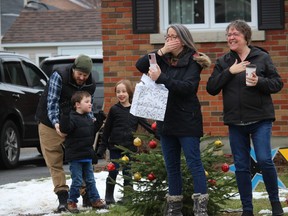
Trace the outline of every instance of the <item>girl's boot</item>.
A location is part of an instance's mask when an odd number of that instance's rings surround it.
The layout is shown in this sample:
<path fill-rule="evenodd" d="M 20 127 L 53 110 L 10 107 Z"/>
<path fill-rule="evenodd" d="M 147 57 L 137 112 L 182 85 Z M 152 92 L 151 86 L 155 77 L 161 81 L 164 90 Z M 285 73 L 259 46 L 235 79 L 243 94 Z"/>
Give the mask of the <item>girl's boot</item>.
<path fill-rule="evenodd" d="M 115 184 L 111 182 L 111 179 L 110 181 L 109 176 L 106 180 L 106 185 L 105 200 L 107 205 L 114 204 L 115 202 L 114 196 L 114 192 Z"/>

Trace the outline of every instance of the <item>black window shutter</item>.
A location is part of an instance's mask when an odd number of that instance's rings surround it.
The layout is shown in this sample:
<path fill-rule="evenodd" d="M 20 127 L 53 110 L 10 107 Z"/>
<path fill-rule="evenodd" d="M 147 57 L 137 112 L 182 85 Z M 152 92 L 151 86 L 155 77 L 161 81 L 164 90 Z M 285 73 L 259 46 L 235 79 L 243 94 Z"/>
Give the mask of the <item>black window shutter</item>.
<path fill-rule="evenodd" d="M 132 4 L 133 22 L 133 33 L 135 34 L 148 33 L 158 33 L 158 4 L 158 0 L 133 0 Z"/>
<path fill-rule="evenodd" d="M 258 0 L 258 29 L 260 30 L 279 29 L 284 29 L 285 22 L 284 12 L 285 14 L 284 5 L 284 0 Z"/>

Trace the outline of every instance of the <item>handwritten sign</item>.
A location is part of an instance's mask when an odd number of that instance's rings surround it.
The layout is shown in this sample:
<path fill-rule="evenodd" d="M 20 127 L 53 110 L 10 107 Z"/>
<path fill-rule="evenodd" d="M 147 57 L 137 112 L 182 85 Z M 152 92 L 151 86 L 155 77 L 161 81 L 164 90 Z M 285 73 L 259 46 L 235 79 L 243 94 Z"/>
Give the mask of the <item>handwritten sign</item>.
<path fill-rule="evenodd" d="M 168 90 L 165 86 L 158 84 L 157 84 L 148 77 L 149 76 L 143 75 L 140 83 L 136 84 L 135 90 L 130 110 L 130 113 L 136 116 L 145 118 L 155 120 L 163 121 L 164 119 L 169 91 Z"/>

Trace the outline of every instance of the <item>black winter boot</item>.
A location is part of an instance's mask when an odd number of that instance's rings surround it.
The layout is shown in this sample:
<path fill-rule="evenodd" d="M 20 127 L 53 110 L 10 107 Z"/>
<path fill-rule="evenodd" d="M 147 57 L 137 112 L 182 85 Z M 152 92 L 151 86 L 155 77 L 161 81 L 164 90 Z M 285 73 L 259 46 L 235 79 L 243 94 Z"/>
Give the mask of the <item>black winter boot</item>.
<path fill-rule="evenodd" d="M 131 201 L 130 197 L 132 192 L 133 192 L 134 188 L 133 190 L 133 185 L 131 179 L 133 178 L 127 178 L 125 179 L 124 180 L 123 195 L 123 197 L 116 203 L 121 204 L 122 204 L 122 205 L 126 203 L 129 203 Z M 127 174 L 126 176 L 128 176 Z"/>
<path fill-rule="evenodd" d="M 280 216 L 284 215 L 284 213 L 280 202 L 279 201 L 277 202 L 271 202 L 272 210 L 272 216 Z"/>
<path fill-rule="evenodd" d="M 92 206 L 88 193 L 86 189 L 86 185 L 83 184 L 80 189 L 79 191 L 81 196 L 82 196 L 82 206 L 85 207 L 90 207 Z"/>
<path fill-rule="evenodd" d="M 242 216 L 254 216 L 253 211 L 248 211 L 244 210 L 241 215 Z"/>
<path fill-rule="evenodd" d="M 207 207 L 209 196 L 208 194 L 203 194 L 197 193 L 192 195 L 192 198 L 194 202 L 193 210 L 194 212 L 194 216 L 208 216 L 207 211 Z"/>
<path fill-rule="evenodd" d="M 107 205 L 113 204 L 115 203 L 114 196 L 114 192 L 115 184 L 112 183 L 108 181 L 106 181 L 106 185 L 105 200 Z"/>
<path fill-rule="evenodd" d="M 64 190 L 60 190 L 62 191 L 59 191 L 56 193 L 58 197 L 59 203 L 59 205 L 56 211 L 57 212 L 59 213 L 67 210 L 67 203 L 68 195 L 68 191 Z"/>
<path fill-rule="evenodd" d="M 164 216 L 183 216 L 182 212 L 181 212 L 183 205 L 183 195 L 174 196 L 167 195 L 166 194 L 167 204 L 164 210 Z"/>
<path fill-rule="evenodd" d="M 91 207 L 92 205 L 90 200 L 89 197 L 88 193 L 86 191 L 86 193 L 82 195 L 82 206 L 85 207 Z"/>

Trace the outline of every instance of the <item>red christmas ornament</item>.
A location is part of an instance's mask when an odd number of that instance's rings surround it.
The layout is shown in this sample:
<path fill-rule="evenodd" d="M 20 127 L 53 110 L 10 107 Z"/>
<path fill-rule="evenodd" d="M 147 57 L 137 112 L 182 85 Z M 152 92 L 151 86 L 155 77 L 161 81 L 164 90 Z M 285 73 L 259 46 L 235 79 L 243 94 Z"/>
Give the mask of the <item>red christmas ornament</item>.
<path fill-rule="evenodd" d="M 221 168 L 223 172 L 228 172 L 229 170 L 229 165 L 226 163 L 224 163 Z"/>
<path fill-rule="evenodd" d="M 156 131 L 157 127 L 157 123 L 155 122 L 153 122 L 151 126 L 151 129 L 154 131 Z"/>
<path fill-rule="evenodd" d="M 154 174 L 154 172 L 153 174 L 152 172 L 148 174 L 147 177 L 148 180 L 151 181 L 155 180 L 156 178 Z"/>
<path fill-rule="evenodd" d="M 150 140 L 148 144 L 151 149 L 153 149 L 157 147 L 157 142 L 156 141 L 152 139 L 153 140 Z"/>
<path fill-rule="evenodd" d="M 112 171 L 116 169 L 115 164 L 111 162 L 107 164 L 107 169 L 108 171 Z"/>
<path fill-rule="evenodd" d="M 216 180 L 214 179 L 208 179 L 208 181 L 211 186 L 215 186 L 216 184 Z"/>

